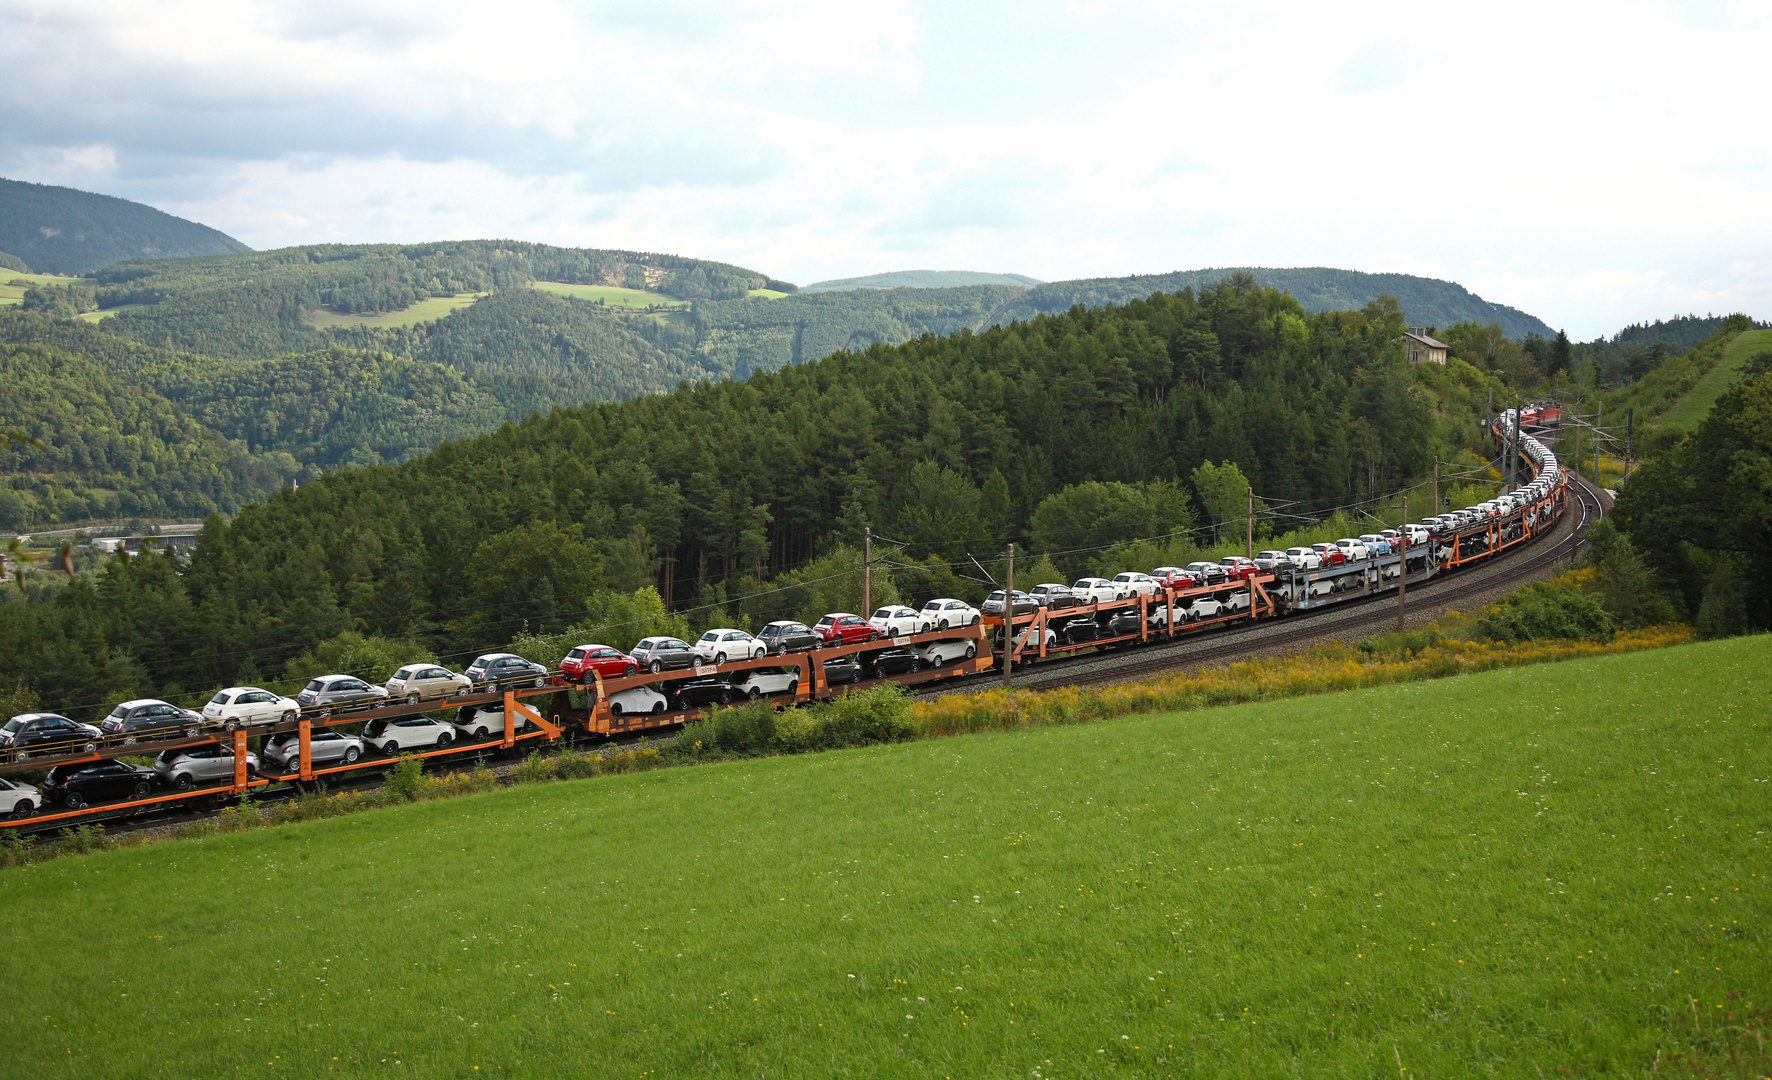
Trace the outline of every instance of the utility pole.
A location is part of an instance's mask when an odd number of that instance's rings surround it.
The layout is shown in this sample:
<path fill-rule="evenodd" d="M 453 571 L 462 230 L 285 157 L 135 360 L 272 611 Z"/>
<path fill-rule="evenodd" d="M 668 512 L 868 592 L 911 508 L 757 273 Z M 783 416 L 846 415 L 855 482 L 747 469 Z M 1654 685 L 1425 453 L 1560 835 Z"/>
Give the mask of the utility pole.
<path fill-rule="evenodd" d="M 1440 464 L 1436 458 L 1434 465 L 1432 510 L 1435 515 L 1439 515 L 1441 504 L 1439 490 L 1439 470 Z"/>
<path fill-rule="evenodd" d="M 1581 431 L 1582 425 L 1580 415 L 1576 413 L 1574 427 L 1574 463 L 1579 481 L 1583 462 L 1581 447 Z"/>
<path fill-rule="evenodd" d="M 1522 404 L 1517 394 L 1513 411 L 1512 434 L 1509 455 L 1509 491 L 1515 490 L 1518 486 L 1520 450 L 1520 419 Z"/>
<path fill-rule="evenodd" d="M 1248 504 L 1246 520 L 1246 558 L 1253 560 L 1253 498 L 1252 487 L 1247 489 L 1248 495 Z"/>
<path fill-rule="evenodd" d="M 1407 503 L 1407 494 L 1405 490 L 1402 497 L 1402 526 L 1400 533 L 1402 555 L 1399 569 L 1397 631 L 1402 632 L 1405 627 L 1405 590 L 1408 567 L 1408 551 L 1409 543 Z"/>
<path fill-rule="evenodd" d="M 863 596 L 863 618 L 872 619 L 871 591 L 871 526 L 864 526 Z"/>
<path fill-rule="evenodd" d="M 1624 479 L 1620 483 L 1627 481 L 1631 471 L 1633 452 L 1633 438 L 1634 406 L 1627 410 L 1627 420 Z"/>
<path fill-rule="evenodd" d="M 1010 687 L 1012 680 L 1012 657 L 1014 645 L 1014 608 L 1013 567 L 1014 545 L 1011 541 L 1007 546 L 1006 563 L 1004 617 L 1005 623 L 1002 659 L 1002 683 L 1005 688 Z"/>
<path fill-rule="evenodd" d="M 1603 398 L 1598 404 L 1594 438 L 1595 480 L 1595 487 L 1603 487 L 1601 472 L 1601 464 L 1603 425 Z"/>

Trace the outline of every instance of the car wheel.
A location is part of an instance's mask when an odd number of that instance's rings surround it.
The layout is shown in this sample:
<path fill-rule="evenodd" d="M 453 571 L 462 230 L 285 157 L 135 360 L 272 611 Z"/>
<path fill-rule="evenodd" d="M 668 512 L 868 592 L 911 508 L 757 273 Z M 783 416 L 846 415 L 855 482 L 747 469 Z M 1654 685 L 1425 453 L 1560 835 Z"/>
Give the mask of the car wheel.
<path fill-rule="evenodd" d="M 196 737 L 200 732 L 200 728 L 194 726 L 183 729 L 183 737 L 188 738 Z"/>
<path fill-rule="evenodd" d="M 665 701 L 654 702 L 651 712 L 655 715 L 663 713 L 665 710 Z"/>
<path fill-rule="evenodd" d="M 391 757 L 399 753 L 400 747 L 398 743 L 394 741 L 390 741 L 383 746 L 383 753 Z"/>
<path fill-rule="evenodd" d="M 791 695 L 797 695 L 798 684 L 797 680 L 792 680 L 788 685 L 786 692 Z"/>
<path fill-rule="evenodd" d="M 14 755 L 14 761 L 21 761 L 28 760 L 33 756 L 32 752 L 21 750 Z"/>
<path fill-rule="evenodd" d="M 928 633 L 931 628 L 929 623 L 922 623 L 919 628 L 919 633 Z"/>
<path fill-rule="evenodd" d="M 656 674 L 662 672 L 662 661 L 655 659 L 649 663 L 648 668 L 649 673 Z"/>
<path fill-rule="evenodd" d="M 348 747 L 344 754 L 344 759 L 345 764 L 351 764 L 357 761 L 360 755 L 360 751 L 355 747 Z"/>
<path fill-rule="evenodd" d="M 188 775 L 182 774 L 174 778 L 174 786 L 181 791 L 189 791 L 195 786 L 192 778 Z"/>
<path fill-rule="evenodd" d="M 452 734 L 448 731 L 442 731 L 437 737 L 435 743 L 436 749 L 442 749 L 450 745 L 453 740 Z"/>
<path fill-rule="evenodd" d="M 634 676 L 637 672 L 637 666 L 630 664 L 625 666 L 623 673 L 624 678 Z"/>
<path fill-rule="evenodd" d="M 223 731 L 231 733 L 237 730 L 239 726 L 238 720 L 230 719 L 222 725 Z"/>
<path fill-rule="evenodd" d="M 785 644 L 776 647 L 776 655 L 781 656 L 785 656 L 788 650 Z"/>
<path fill-rule="evenodd" d="M 97 743 L 94 741 L 88 741 L 83 744 L 82 751 L 85 753 L 95 753 L 97 749 Z"/>
<path fill-rule="evenodd" d="M 138 781 L 133 789 L 132 797 L 138 799 L 147 797 L 150 793 L 150 785 L 144 781 Z"/>
<path fill-rule="evenodd" d="M 283 713 L 281 717 L 281 722 L 286 723 L 292 723 L 296 721 L 297 717 L 297 712 L 293 710 L 288 710 Z"/>
<path fill-rule="evenodd" d="M 535 678 L 532 684 L 533 688 L 538 689 L 544 688 L 546 684 L 546 677 L 538 674 Z"/>
<path fill-rule="evenodd" d="M 612 702 L 609 707 L 612 716 L 622 716 L 624 711 L 622 704 L 618 702 Z"/>
<path fill-rule="evenodd" d="M 720 690 L 719 698 L 720 704 L 730 704 L 732 697 L 732 692 L 730 687 L 725 687 Z"/>
<path fill-rule="evenodd" d="M 474 736 L 479 739 L 484 739 L 490 736 L 487 728 L 483 727 L 477 727 L 474 732 Z"/>
<path fill-rule="evenodd" d="M 866 640 L 869 642 L 877 641 L 881 635 L 877 630 L 870 630 Z"/>
<path fill-rule="evenodd" d="M 973 659 L 976 655 L 977 649 L 975 643 L 968 643 L 965 654 L 966 659 Z"/>
<path fill-rule="evenodd" d="M 409 705 L 417 705 L 420 701 L 420 696 L 417 692 L 407 694 L 404 701 Z"/>
<path fill-rule="evenodd" d="M 750 687 L 747 693 L 748 698 L 753 701 L 757 700 L 760 696 L 760 690 L 756 687 Z"/>
<path fill-rule="evenodd" d="M 15 804 L 10 816 L 15 819 L 21 819 L 31 817 L 34 811 L 34 805 L 28 800 L 23 800 Z"/>
<path fill-rule="evenodd" d="M 723 651 L 715 655 L 714 660 L 715 664 L 723 664 L 727 662 L 727 656 Z"/>
<path fill-rule="evenodd" d="M 915 658 L 913 658 L 910 663 L 907 670 L 910 673 L 917 673 L 921 668 L 921 661 Z"/>
<path fill-rule="evenodd" d="M 969 625 L 976 625 L 980 622 L 980 617 L 978 614 L 974 614 L 970 619 Z"/>
<path fill-rule="evenodd" d="M 133 736 L 123 738 L 122 743 L 124 745 L 133 745 L 137 743 L 137 738 Z"/>
<path fill-rule="evenodd" d="M 79 792 L 73 791 L 69 791 L 65 796 L 63 801 L 67 809 L 71 811 L 76 811 L 82 809 L 85 805 L 85 801 Z"/>

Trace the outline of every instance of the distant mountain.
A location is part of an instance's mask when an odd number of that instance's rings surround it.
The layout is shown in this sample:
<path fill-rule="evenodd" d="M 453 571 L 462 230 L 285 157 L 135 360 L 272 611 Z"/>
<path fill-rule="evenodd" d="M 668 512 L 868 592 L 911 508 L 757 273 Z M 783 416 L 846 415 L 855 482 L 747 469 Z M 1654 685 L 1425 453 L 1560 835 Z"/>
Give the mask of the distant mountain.
<path fill-rule="evenodd" d="M 801 287 L 801 292 L 822 292 L 864 289 L 920 288 L 950 288 L 980 285 L 1036 286 L 1041 284 L 1040 280 L 1022 275 L 967 271 L 912 270 L 882 273 L 858 277 L 824 281 Z"/>
<path fill-rule="evenodd" d="M 37 273 L 80 274 L 124 260 L 223 254 L 250 251 L 246 245 L 216 230 L 132 201 L 61 187 L 0 179 L 0 250 L 21 260 Z"/>
<path fill-rule="evenodd" d="M 1172 293 L 1188 287 L 1197 290 L 1239 273 L 1249 274 L 1261 285 L 1290 292 L 1308 312 L 1357 309 L 1386 292 L 1397 299 L 1409 324 L 1442 328 L 1467 319 L 1483 325 L 1497 322 L 1508 337 L 1518 339 L 1532 333 L 1553 338 L 1556 332 L 1538 318 L 1510 307 L 1486 301 L 1456 283 L 1404 274 L 1376 274 L 1328 268 L 1220 268 L 1115 278 L 1080 279 L 1039 284 L 991 313 L 986 326 L 1064 311 L 1076 305 L 1092 308 L 1124 303 L 1160 292 Z"/>

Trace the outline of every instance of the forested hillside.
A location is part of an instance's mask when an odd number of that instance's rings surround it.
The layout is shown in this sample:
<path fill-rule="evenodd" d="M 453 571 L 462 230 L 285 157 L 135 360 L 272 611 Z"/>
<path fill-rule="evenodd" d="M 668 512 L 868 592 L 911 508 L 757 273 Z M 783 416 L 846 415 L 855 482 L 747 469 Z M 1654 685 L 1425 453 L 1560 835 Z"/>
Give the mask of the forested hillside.
<path fill-rule="evenodd" d="M 1398 273 L 1375 274 L 1328 268 L 1221 268 L 1148 275 L 1053 282 L 1032 288 L 1016 301 L 993 315 L 993 322 L 1024 320 L 1037 313 L 1055 313 L 1075 305 L 1092 306 L 1123 303 L 1155 293 L 1205 288 L 1238 274 L 1247 274 L 1262 286 L 1289 292 L 1307 312 L 1358 309 L 1384 293 L 1396 298 L 1409 325 L 1445 327 L 1460 322 L 1497 323 L 1508 337 L 1518 339 L 1531 335 L 1553 337 L 1555 332 L 1538 318 L 1512 308 L 1483 300 L 1456 283 Z"/>
<path fill-rule="evenodd" d="M 61 187 L 0 179 L 0 250 L 17 257 L 38 273 L 79 275 L 126 259 L 150 259 L 250 251 L 244 244 L 212 228 L 174 216 L 137 202 Z"/>
<path fill-rule="evenodd" d="M 228 444 L 159 395 L 121 381 L 92 362 L 61 349 L 39 345 L 0 345 L 0 427 L 42 441 L 42 446 L 10 440 L 0 447 L 0 528 L 20 528 L 34 521 L 95 516 L 200 516 L 220 510 L 231 512 L 247 502 L 268 497 L 295 469 L 293 458 L 250 454 Z"/>
<path fill-rule="evenodd" d="M 818 282 L 801 287 L 803 292 L 841 291 L 859 289 L 922 288 L 950 288 L 977 285 L 1001 285 L 1027 287 L 1040 285 L 1040 280 L 1022 275 L 969 271 L 946 271 L 915 270 L 890 272 Z"/>
<path fill-rule="evenodd" d="M 74 581 L 46 602 L 0 604 L 0 685 L 22 684 L 48 702 L 103 702 L 119 693 L 205 686 L 279 672 L 290 658 L 348 629 L 420 639 L 447 656 L 506 642 L 524 630 L 554 632 L 585 617 L 587 599 L 653 582 L 676 604 L 726 604 L 714 617 L 765 620 L 808 600 L 766 588 L 852 570 L 862 524 L 908 544 L 896 558 L 925 567 L 907 592 L 975 588 L 953 576 L 1012 537 L 1037 549 L 1109 544 L 1239 519 L 1244 476 L 1260 495 L 1300 514 L 1389 491 L 1474 440 L 1484 377 L 1466 364 L 1411 370 L 1401 357 L 1395 308 L 1310 315 L 1290 297 L 1240 278 L 1209 290 L 1036 319 L 1024 325 L 867 348 L 734 381 L 707 382 L 636 400 L 559 409 L 398 465 L 346 470 L 208 524 L 188 567 L 154 556 L 109 564 L 95 581 Z M 1228 461 L 1223 484 L 1197 489 L 1198 466 Z"/>

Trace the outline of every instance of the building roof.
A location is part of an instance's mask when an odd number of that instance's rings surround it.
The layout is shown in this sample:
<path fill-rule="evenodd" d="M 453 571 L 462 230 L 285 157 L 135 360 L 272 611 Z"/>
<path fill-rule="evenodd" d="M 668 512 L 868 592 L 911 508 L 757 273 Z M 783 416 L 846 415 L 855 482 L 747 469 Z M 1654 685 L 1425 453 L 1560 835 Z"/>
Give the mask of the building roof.
<path fill-rule="evenodd" d="M 1449 345 L 1428 335 L 1423 328 L 1412 327 L 1406 330 L 1405 336 L 1413 338 L 1431 348 L 1449 349 Z"/>

